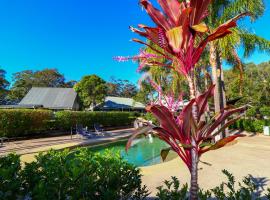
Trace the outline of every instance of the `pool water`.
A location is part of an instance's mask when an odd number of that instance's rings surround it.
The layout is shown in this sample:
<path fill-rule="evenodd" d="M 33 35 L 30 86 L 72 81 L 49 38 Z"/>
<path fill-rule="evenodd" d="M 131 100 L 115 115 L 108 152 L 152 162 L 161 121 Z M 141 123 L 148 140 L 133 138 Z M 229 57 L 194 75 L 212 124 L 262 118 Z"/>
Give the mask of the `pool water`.
<path fill-rule="evenodd" d="M 136 166 L 140 167 L 141 166 L 147 166 L 157 164 L 162 162 L 162 160 L 160 156 L 160 153 L 162 149 L 168 147 L 168 145 L 164 142 L 157 138 L 151 138 L 145 137 L 147 138 L 143 138 L 135 140 L 134 140 L 131 147 L 127 153 L 126 154 L 125 148 L 127 141 L 122 141 L 105 145 L 103 145 L 95 147 L 90 147 L 93 151 L 102 153 L 103 152 L 107 149 L 117 152 L 120 152 L 121 156 L 130 163 L 135 165 Z"/>

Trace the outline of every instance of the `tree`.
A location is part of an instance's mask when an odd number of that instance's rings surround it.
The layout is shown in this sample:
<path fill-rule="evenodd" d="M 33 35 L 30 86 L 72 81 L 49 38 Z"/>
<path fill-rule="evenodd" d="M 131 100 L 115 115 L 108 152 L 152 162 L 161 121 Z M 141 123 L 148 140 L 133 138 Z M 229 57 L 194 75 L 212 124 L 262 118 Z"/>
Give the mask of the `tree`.
<path fill-rule="evenodd" d="M 116 79 L 112 77 L 110 81 L 107 84 L 108 92 L 107 90 L 107 95 L 109 96 L 113 96 L 122 97 L 131 98 L 135 96 L 137 94 L 138 90 L 135 84 L 132 83 L 127 80 Z"/>
<path fill-rule="evenodd" d="M 82 103 L 85 108 L 90 108 L 98 104 L 103 102 L 107 92 L 107 86 L 105 81 L 98 76 L 96 75 L 87 75 L 89 76 L 84 76 L 74 87 L 75 90 L 78 94 Z"/>
<path fill-rule="evenodd" d="M 247 57 L 257 48 L 261 50 L 270 50 L 270 42 L 254 34 L 247 31 L 245 27 L 238 26 L 232 29 L 232 34 L 228 35 L 228 36 L 214 42 L 214 41 L 210 43 L 210 52 L 209 56 L 212 69 L 213 82 L 216 84 L 215 95 L 214 99 L 215 105 L 215 111 L 218 112 L 226 106 L 226 99 L 223 74 L 222 64 L 224 60 L 230 63 L 236 68 L 240 71 L 239 93 L 242 95 L 243 75 L 243 70 L 242 63 L 236 50 L 240 46 L 244 46 L 244 55 Z M 223 1 L 213 1 L 209 8 L 209 15 L 207 18 L 207 23 L 210 29 L 210 32 L 214 30 L 216 26 L 225 22 L 234 16 L 240 13 L 247 13 L 250 18 L 253 21 L 259 18 L 264 12 L 265 7 L 263 1 L 264 0 L 256 0 L 252 1 L 248 0 L 227 0 Z"/>
<path fill-rule="evenodd" d="M 43 69 L 45 70 L 36 71 L 30 70 L 26 70 L 13 74 L 13 84 L 9 94 L 9 98 L 16 101 L 20 101 L 27 93 L 32 87 L 67 87 L 72 86 L 68 84 L 70 83 L 65 83 L 65 79 L 64 75 L 60 73 L 57 69 Z"/>
<path fill-rule="evenodd" d="M 8 91 L 9 82 L 6 79 L 5 74 L 6 76 L 6 71 L 2 69 L 0 69 L 0 104 L 4 103 L 5 96 L 7 95 Z"/>
<path fill-rule="evenodd" d="M 253 106 L 257 107 L 270 106 L 270 101 L 269 103 L 270 95 L 269 93 L 270 89 L 270 62 L 265 62 L 257 65 L 253 63 L 243 64 L 245 72 L 243 76 L 243 83 L 245 86 L 242 91 L 243 95 L 241 100 L 237 103 L 241 105 L 246 104 L 250 104 Z M 224 79 L 226 88 L 226 92 L 228 99 L 232 100 L 239 97 L 239 87 L 238 87 L 240 80 L 238 74 L 235 69 L 224 70 Z"/>

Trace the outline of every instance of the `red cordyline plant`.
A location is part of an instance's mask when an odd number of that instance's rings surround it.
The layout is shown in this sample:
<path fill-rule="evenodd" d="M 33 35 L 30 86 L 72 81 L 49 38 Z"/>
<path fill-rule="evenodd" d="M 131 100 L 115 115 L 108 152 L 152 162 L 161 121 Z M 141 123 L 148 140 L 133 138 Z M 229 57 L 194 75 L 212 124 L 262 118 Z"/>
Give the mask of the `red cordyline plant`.
<path fill-rule="evenodd" d="M 132 31 L 137 33 L 151 42 L 148 43 L 134 38 L 133 41 L 140 43 L 151 49 L 156 54 L 141 54 L 132 59 L 142 61 L 143 65 L 168 67 L 185 76 L 188 80 L 190 92 L 190 101 L 188 105 L 184 107 L 180 114 L 174 112 L 163 105 L 150 105 L 145 109 L 154 115 L 160 123 L 159 127 L 148 126 L 137 132 L 131 137 L 127 145 L 127 150 L 130 146 L 132 140 L 140 134 L 153 129 L 159 138 L 168 143 L 173 151 L 175 151 L 187 166 L 191 174 L 190 199 L 194 200 L 198 199 L 198 164 L 200 156 L 207 151 L 214 150 L 222 147 L 242 135 L 233 135 L 214 143 L 213 138 L 222 131 L 237 120 L 240 116 L 229 118 L 235 114 L 245 110 L 245 107 L 237 108 L 227 108 L 218 113 L 211 120 L 206 120 L 205 113 L 208 106 L 208 100 L 213 94 L 215 85 L 212 85 L 203 95 L 198 95 L 194 82 L 194 68 L 207 44 L 215 40 L 226 36 L 231 33 L 230 29 L 236 26 L 236 21 L 247 13 L 240 14 L 210 32 L 207 26 L 203 21 L 207 16 L 209 3 L 210 5 L 211 0 L 192 0 L 188 1 L 170 0 L 158 0 L 163 12 L 153 7 L 151 3 L 147 0 L 140 0 L 141 4 L 145 9 L 156 25 L 156 27 L 149 27 L 141 24 L 136 28 L 131 27 Z M 163 151 L 161 156 L 166 157 L 167 151 Z M 165 62 L 159 62 L 159 60 L 165 60 Z M 120 57 L 116 58 L 121 61 Z M 131 57 L 126 58 L 131 60 Z M 141 64 L 140 68 L 144 67 Z"/>

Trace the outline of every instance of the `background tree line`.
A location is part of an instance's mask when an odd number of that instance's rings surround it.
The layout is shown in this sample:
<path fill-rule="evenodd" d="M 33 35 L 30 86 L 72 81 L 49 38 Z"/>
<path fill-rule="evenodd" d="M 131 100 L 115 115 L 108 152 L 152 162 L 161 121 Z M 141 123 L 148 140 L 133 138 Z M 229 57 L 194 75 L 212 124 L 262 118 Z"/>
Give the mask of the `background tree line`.
<path fill-rule="evenodd" d="M 126 80 L 117 79 L 112 77 L 108 82 L 96 75 L 89 75 L 82 77 L 82 79 L 78 81 L 70 80 L 72 81 L 67 81 L 64 75 L 60 73 L 57 69 L 31 70 L 26 70 L 14 73 L 12 76 L 12 83 L 9 83 L 6 76 L 6 71 L 0 68 L 0 104 L 15 104 L 19 102 L 28 92 L 32 87 L 50 87 L 73 88 L 78 92 L 81 102 L 84 107 L 88 107 L 93 104 L 97 104 L 102 102 L 106 96 L 114 96 L 131 98 L 137 95 L 138 90 L 136 85 Z"/>

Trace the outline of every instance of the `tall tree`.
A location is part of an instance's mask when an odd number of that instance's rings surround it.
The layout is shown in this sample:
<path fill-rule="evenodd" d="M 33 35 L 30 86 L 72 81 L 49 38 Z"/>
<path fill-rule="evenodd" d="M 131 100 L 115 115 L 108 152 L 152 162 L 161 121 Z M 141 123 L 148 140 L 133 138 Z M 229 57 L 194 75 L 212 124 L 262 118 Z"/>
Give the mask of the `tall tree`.
<path fill-rule="evenodd" d="M 9 94 L 9 98 L 13 100 L 18 101 L 22 99 L 32 87 L 69 87 L 69 85 L 65 82 L 65 78 L 63 74 L 62 74 L 56 69 L 43 69 L 45 70 L 36 71 L 30 70 L 26 70 L 13 74 L 13 82 L 12 87 Z"/>
<path fill-rule="evenodd" d="M 107 87 L 106 83 L 103 79 L 96 75 L 87 75 L 89 76 L 84 76 L 74 87 L 75 91 L 77 92 L 84 107 L 87 108 L 91 109 L 96 105 L 103 102 L 105 98 L 107 91 Z"/>
<path fill-rule="evenodd" d="M 7 95 L 9 83 L 6 79 L 6 71 L 2 69 L 0 69 L 0 104 L 1 104 L 5 101 L 3 101 L 6 95 Z"/>
<path fill-rule="evenodd" d="M 115 79 L 113 76 L 110 81 L 107 84 L 108 92 L 107 90 L 107 95 L 110 96 L 114 96 L 130 98 L 134 97 L 137 94 L 138 90 L 135 84 L 134 84 L 127 80 Z"/>
<path fill-rule="evenodd" d="M 240 46 L 244 46 L 244 55 L 247 56 L 249 55 L 257 48 L 261 50 L 270 50 L 270 42 L 254 34 L 247 31 L 245 27 L 239 26 L 232 29 L 232 34 L 228 35 L 228 36 L 216 41 L 210 42 L 210 63 L 212 68 L 213 82 L 216 84 L 214 100 L 215 100 L 215 109 L 217 113 L 226 106 L 226 101 L 222 64 L 224 60 L 228 61 L 228 62 L 233 64 L 234 67 L 239 69 L 240 73 L 240 95 L 242 92 L 242 76 L 243 70 L 241 61 L 237 53 L 236 49 Z M 214 31 L 214 27 L 225 22 L 234 16 L 240 13 L 248 13 L 252 21 L 253 21 L 260 17 L 264 12 L 265 7 L 263 1 L 264 0 L 256 0 L 252 1 L 248 0 L 225 0 L 223 1 L 214 1 L 210 6 L 209 11 L 209 15 L 207 19 L 208 24 L 210 28 L 210 31 Z"/>

